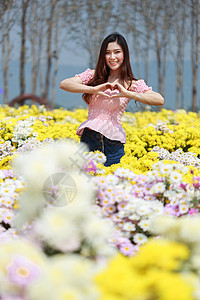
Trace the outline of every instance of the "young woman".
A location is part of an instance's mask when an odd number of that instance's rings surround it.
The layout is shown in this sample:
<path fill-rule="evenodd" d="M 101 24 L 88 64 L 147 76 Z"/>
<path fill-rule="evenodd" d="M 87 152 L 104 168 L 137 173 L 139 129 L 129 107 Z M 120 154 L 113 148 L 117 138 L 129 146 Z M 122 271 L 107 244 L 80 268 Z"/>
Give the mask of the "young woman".
<path fill-rule="evenodd" d="M 81 136 L 81 141 L 88 144 L 90 151 L 98 150 L 103 152 L 107 158 L 105 166 L 109 166 L 113 164 L 119 163 L 121 158 L 124 154 L 124 145 L 126 141 L 126 136 L 121 124 L 121 118 L 130 99 L 149 105 L 159 106 L 164 104 L 164 99 L 159 93 L 152 91 L 152 88 L 147 86 L 143 79 L 137 80 L 133 75 L 129 59 L 129 51 L 127 43 L 124 37 L 118 33 L 114 33 L 107 36 L 104 40 L 101 46 L 99 56 L 95 70 L 88 69 L 82 73 L 70 78 L 63 80 L 60 84 L 60 88 L 69 92 L 76 93 L 83 93 L 83 99 L 88 105 L 88 119 L 80 125 L 77 131 L 77 135 Z"/>

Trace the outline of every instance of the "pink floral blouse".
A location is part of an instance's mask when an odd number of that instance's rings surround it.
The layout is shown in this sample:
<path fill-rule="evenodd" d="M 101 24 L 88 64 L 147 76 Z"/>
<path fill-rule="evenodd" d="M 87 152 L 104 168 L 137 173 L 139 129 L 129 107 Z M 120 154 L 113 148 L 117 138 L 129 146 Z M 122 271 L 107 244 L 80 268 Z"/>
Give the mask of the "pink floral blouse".
<path fill-rule="evenodd" d="M 88 119 L 79 126 L 77 130 L 77 135 L 81 136 L 84 128 L 87 127 L 91 129 L 101 133 L 109 139 L 113 140 L 117 140 L 123 143 L 127 142 L 126 141 L 126 135 L 121 123 L 121 119 L 124 112 L 130 99 L 125 97 L 118 97 L 111 99 L 98 95 L 92 95 L 88 108 Z M 140 93 L 144 93 L 149 90 L 152 90 L 152 87 L 147 86 L 144 80 L 141 79 L 136 81 L 131 90 Z M 92 70 L 88 68 L 87 70 L 79 74 L 75 75 L 80 77 L 83 84 L 87 85 L 90 80 L 92 79 L 93 75 Z M 117 90 L 112 90 L 108 89 L 104 92 L 112 95 L 120 92 Z"/>

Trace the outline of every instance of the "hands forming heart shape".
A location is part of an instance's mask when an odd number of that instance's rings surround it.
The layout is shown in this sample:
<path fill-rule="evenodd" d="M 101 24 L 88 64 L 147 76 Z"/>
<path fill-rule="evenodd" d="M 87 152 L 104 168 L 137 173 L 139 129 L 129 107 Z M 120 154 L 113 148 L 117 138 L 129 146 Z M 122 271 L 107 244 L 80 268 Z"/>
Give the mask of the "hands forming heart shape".
<path fill-rule="evenodd" d="M 117 84 L 107 83 L 106 84 L 106 88 L 112 90 L 110 91 L 117 90 L 118 89 L 118 85 Z"/>
<path fill-rule="evenodd" d="M 121 84 L 117 83 L 114 84 L 110 83 L 105 83 L 94 87 L 95 94 L 103 96 L 107 98 L 123 97 L 127 97 L 127 92 L 128 92 Z"/>

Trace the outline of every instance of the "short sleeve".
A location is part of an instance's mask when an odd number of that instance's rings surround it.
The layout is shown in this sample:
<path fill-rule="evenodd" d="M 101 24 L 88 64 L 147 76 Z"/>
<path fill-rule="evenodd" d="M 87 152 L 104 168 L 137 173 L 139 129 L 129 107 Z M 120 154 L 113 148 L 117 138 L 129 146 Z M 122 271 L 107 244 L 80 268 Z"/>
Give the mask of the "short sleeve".
<path fill-rule="evenodd" d="M 93 78 L 93 74 L 92 70 L 88 68 L 87 70 L 79 74 L 76 74 L 75 77 L 80 77 L 82 81 L 83 84 L 87 85 L 92 78 Z"/>
<path fill-rule="evenodd" d="M 140 93 L 145 93 L 147 91 L 152 90 L 152 87 L 148 87 L 144 80 L 142 79 L 138 80 L 137 80 L 133 85 L 131 89 L 132 91 Z"/>

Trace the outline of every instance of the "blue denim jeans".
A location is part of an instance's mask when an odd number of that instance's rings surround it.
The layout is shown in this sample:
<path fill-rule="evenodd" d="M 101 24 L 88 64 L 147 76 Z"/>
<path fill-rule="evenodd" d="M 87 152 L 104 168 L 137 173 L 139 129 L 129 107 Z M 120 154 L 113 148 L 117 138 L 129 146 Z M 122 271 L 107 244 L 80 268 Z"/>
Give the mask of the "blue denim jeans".
<path fill-rule="evenodd" d="M 124 148 L 124 143 L 123 145 L 120 141 L 114 140 L 110 140 L 100 133 L 95 131 L 85 127 L 81 137 L 81 141 L 86 143 L 88 146 L 90 151 L 94 151 L 98 150 L 105 154 L 105 155 L 107 159 L 104 165 L 105 166 L 111 166 L 112 164 L 116 164 L 120 162 L 121 157 L 125 155 Z"/>

